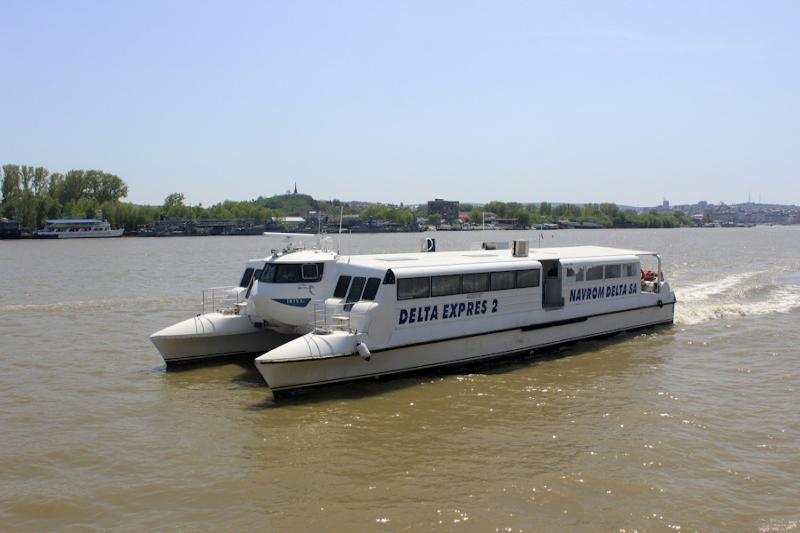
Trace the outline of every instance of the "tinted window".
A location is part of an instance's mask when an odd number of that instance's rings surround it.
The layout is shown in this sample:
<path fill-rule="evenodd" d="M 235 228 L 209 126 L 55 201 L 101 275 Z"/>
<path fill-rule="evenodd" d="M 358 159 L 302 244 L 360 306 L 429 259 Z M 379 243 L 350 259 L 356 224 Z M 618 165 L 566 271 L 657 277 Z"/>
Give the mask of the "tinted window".
<path fill-rule="evenodd" d="M 276 264 L 267 264 L 264 269 L 261 276 L 260 281 L 267 282 L 273 282 L 276 270 Z"/>
<path fill-rule="evenodd" d="M 302 276 L 304 280 L 317 280 L 319 276 L 318 275 L 318 268 L 316 264 L 302 264 Z"/>
<path fill-rule="evenodd" d="M 362 297 L 363 300 L 373 301 L 376 296 L 381 283 L 381 278 L 369 278 L 366 283 L 365 289 L 364 289 Z"/>
<path fill-rule="evenodd" d="M 246 268 L 241 279 L 239 287 L 247 287 L 250 283 L 252 276 L 253 278 L 254 269 L 252 268 Z"/>
<path fill-rule="evenodd" d="M 350 287 L 350 290 L 347 296 L 346 301 L 348 303 L 356 302 L 361 299 L 361 295 L 366 281 L 366 277 L 355 277 Z"/>
<path fill-rule="evenodd" d="M 584 281 L 584 266 L 566 266 L 566 277 L 574 277 L 576 281 Z"/>
<path fill-rule="evenodd" d="M 528 270 L 522 270 L 516 272 L 517 278 L 516 284 L 517 288 L 537 287 L 540 283 L 540 273 L 539 269 L 532 269 Z"/>
<path fill-rule="evenodd" d="M 629 263 L 624 265 L 624 275 L 627 277 L 637 276 L 639 273 L 638 265 L 635 263 Z"/>
<path fill-rule="evenodd" d="M 260 276 L 262 272 L 261 268 L 257 270 L 255 270 L 254 274 L 248 286 L 245 298 L 249 298 L 252 288 L 252 287 L 256 281 L 260 279 Z"/>
<path fill-rule="evenodd" d="M 515 288 L 515 272 L 511 271 L 506 272 L 493 272 L 490 277 L 491 281 L 491 290 L 506 290 Z"/>
<path fill-rule="evenodd" d="M 347 293 L 351 278 L 352 277 L 347 275 L 343 275 L 339 277 L 333 295 L 334 297 L 339 298 L 343 298 Z"/>
<path fill-rule="evenodd" d="M 260 281 L 276 283 L 294 283 L 320 281 L 322 277 L 324 264 L 320 263 L 303 265 L 299 264 L 291 264 L 273 263 L 266 266 L 261 276 Z M 303 271 L 307 266 L 316 269 L 316 275 L 312 278 L 303 277 Z"/>
<path fill-rule="evenodd" d="M 610 279 L 621 278 L 621 265 L 617 264 L 612 265 L 605 265 L 605 278 Z"/>
<path fill-rule="evenodd" d="M 483 292 L 489 290 L 489 273 L 478 273 L 476 274 L 464 274 L 462 277 L 462 293 L 468 293 Z"/>
<path fill-rule="evenodd" d="M 302 278 L 301 275 L 301 269 L 299 264 L 277 264 L 274 282 L 277 283 L 293 283 L 300 282 Z"/>
<path fill-rule="evenodd" d="M 403 300 L 417 298 L 426 298 L 430 296 L 430 278 L 426 277 L 419 278 L 413 278 L 397 279 L 397 296 L 398 300 Z"/>
<path fill-rule="evenodd" d="M 596 266 L 592 266 L 587 268 L 586 275 L 586 281 L 599 280 L 603 280 L 603 265 L 598 265 Z"/>
<path fill-rule="evenodd" d="M 431 295 L 435 297 L 438 296 L 443 296 L 459 294 L 461 291 L 461 275 L 448 275 L 446 276 L 436 276 L 431 278 Z"/>

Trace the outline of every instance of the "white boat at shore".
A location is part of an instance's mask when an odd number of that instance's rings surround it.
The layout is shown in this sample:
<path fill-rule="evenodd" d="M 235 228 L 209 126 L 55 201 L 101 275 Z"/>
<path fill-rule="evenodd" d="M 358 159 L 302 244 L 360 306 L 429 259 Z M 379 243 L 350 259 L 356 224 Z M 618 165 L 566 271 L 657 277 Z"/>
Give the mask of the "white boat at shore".
<path fill-rule="evenodd" d="M 318 251 L 292 253 L 271 259 L 250 295 L 256 308 L 270 313 L 279 305 L 304 309 L 313 304 L 315 317 L 313 330 L 256 358 L 256 367 L 274 392 L 496 358 L 559 344 L 638 328 L 673 323 L 675 295 L 663 278 L 660 256 L 653 252 L 591 246 L 537 249 L 529 253 L 527 241 L 517 241 L 512 249 L 424 253 L 340 256 L 323 257 Z M 275 289 L 282 284 L 294 291 L 303 284 L 311 295 L 297 300 L 276 297 Z M 654 270 L 643 271 L 642 259 L 654 260 Z M 326 279 L 325 288 L 309 281 Z"/>
<path fill-rule="evenodd" d="M 106 221 L 97 219 L 52 219 L 46 221 L 46 225 L 44 229 L 34 232 L 34 238 L 48 239 L 59 238 L 57 239 L 76 238 L 101 238 L 122 237 L 124 229 L 112 229 L 110 224 Z"/>

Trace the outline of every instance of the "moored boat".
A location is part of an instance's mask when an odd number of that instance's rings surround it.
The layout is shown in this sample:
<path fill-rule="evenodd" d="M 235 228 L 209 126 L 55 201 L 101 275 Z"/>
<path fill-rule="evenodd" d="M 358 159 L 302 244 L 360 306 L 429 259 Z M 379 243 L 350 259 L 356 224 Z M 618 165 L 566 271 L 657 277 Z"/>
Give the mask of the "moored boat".
<path fill-rule="evenodd" d="M 653 252 L 591 246 L 538 249 L 529 253 L 526 241 L 515 242 L 513 249 L 404 254 L 338 256 L 324 268 L 326 276 L 333 274 L 337 280 L 331 292 L 316 293 L 314 330 L 256 358 L 256 366 L 273 392 L 495 358 L 554 345 L 673 321 L 675 297 L 668 283 L 663 280 L 660 256 Z M 254 294 L 255 306 L 264 305 L 259 293 L 277 280 L 263 274 Z M 642 259 L 653 260 L 655 269 L 644 272 Z M 283 263 L 308 257 L 278 258 L 275 268 Z"/>
<path fill-rule="evenodd" d="M 56 238 L 60 239 L 71 238 L 97 238 L 120 237 L 123 235 L 124 229 L 112 229 L 110 224 L 106 221 L 95 219 L 55 219 L 46 221 L 46 225 L 44 229 L 34 232 L 33 237 L 43 239 L 51 239 Z"/>

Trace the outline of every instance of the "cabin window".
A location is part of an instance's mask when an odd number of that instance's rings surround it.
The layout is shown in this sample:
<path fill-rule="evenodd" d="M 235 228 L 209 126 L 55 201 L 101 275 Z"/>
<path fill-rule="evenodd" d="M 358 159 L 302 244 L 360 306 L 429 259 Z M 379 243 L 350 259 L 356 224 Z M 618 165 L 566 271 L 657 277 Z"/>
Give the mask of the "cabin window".
<path fill-rule="evenodd" d="M 595 266 L 591 266 L 587 268 L 586 275 L 586 281 L 603 280 L 603 265 L 597 265 Z"/>
<path fill-rule="evenodd" d="M 566 267 L 566 277 L 574 278 L 574 281 L 579 282 L 584 281 L 584 273 L 585 267 L 581 266 L 575 266 L 571 265 Z"/>
<path fill-rule="evenodd" d="M 430 295 L 430 277 L 420 277 L 418 278 L 405 278 L 397 280 L 397 299 L 401 300 L 423 298 L 428 298 Z"/>
<path fill-rule="evenodd" d="M 290 283 L 313 282 L 320 281 L 322 277 L 324 264 L 323 263 L 313 264 L 294 264 L 272 263 L 267 265 L 262 273 L 260 281 L 275 283 Z M 316 276 L 312 278 L 308 278 L 304 277 L 304 271 L 302 267 L 306 267 L 311 266 L 316 267 Z"/>
<path fill-rule="evenodd" d="M 365 289 L 364 289 L 362 297 L 363 300 L 374 301 L 381 283 L 381 278 L 369 278 L 366 283 Z"/>
<path fill-rule="evenodd" d="M 249 285 L 254 273 L 254 269 L 252 268 L 246 268 L 241 279 L 239 287 L 246 287 Z"/>
<path fill-rule="evenodd" d="M 516 272 L 516 287 L 521 288 L 538 287 L 540 283 L 540 269 L 531 269 L 529 270 L 521 270 Z"/>
<path fill-rule="evenodd" d="M 342 298 L 346 296 L 349 285 L 350 284 L 351 276 L 347 275 L 341 275 L 338 280 L 334 291 L 333 296 L 337 298 Z"/>
<path fill-rule="evenodd" d="M 638 276 L 639 272 L 638 263 L 629 263 L 624 265 L 624 276 L 629 277 Z"/>
<path fill-rule="evenodd" d="M 362 292 L 365 286 L 366 278 L 364 277 L 354 277 L 347 296 L 346 301 L 349 304 L 356 302 L 361 299 Z"/>
<path fill-rule="evenodd" d="M 267 282 L 273 282 L 275 274 L 276 268 L 276 264 L 266 264 L 261 276 L 260 281 Z"/>
<path fill-rule="evenodd" d="M 297 264 L 276 264 L 275 283 L 293 283 L 300 282 L 302 278 L 301 273 L 301 265 Z"/>
<path fill-rule="evenodd" d="M 255 282 L 260 279 L 260 274 L 261 276 L 262 270 L 260 269 L 256 269 L 247 287 L 245 298 L 249 298 L 252 288 Z"/>
<path fill-rule="evenodd" d="M 312 280 L 316 281 L 319 277 L 318 272 L 318 268 L 316 264 L 302 264 L 302 276 L 303 280 Z"/>
<path fill-rule="evenodd" d="M 391 284 L 395 284 L 396 279 L 394 274 L 391 270 L 387 270 L 384 278 L 383 283 L 388 285 Z"/>
<path fill-rule="evenodd" d="M 606 265 L 606 279 L 614 279 L 622 277 L 622 265 Z"/>
<path fill-rule="evenodd" d="M 507 290 L 515 288 L 515 271 L 507 271 L 505 272 L 493 272 L 490 276 L 490 282 L 491 290 L 495 291 L 498 290 Z"/>
<path fill-rule="evenodd" d="M 490 286 L 488 273 L 476 273 L 474 274 L 464 274 L 462 277 L 462 293 L 472 293 L 488 291 Z"/>
<path fill-rule="evenodd" d="M 461 275 L 448 275 L 444 276 L 436 276 L 431 278 L 431 294 L 433 297 L 459 294 L 461 291 Z"/>

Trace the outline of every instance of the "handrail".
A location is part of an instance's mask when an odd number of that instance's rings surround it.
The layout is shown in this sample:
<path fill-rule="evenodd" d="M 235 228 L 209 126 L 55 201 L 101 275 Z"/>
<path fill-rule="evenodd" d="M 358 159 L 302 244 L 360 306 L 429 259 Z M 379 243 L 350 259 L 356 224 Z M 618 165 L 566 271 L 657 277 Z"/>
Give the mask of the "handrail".
<path fill-rule="evenodd" d="M 240 306 L 244 301 L 243 292 L 238 286 L 227 286 L 225 287 L 213 287 L 202 290 L 202 314 L 206 314 L 212 312 L 218 312 L 224 314 L 239 314 Z"/>
<path fill-rule="evenodd" d="M 314 308 L 313 333 L 322 335 L 329 334 L 336 331 L 352 332 L 350 321 L 350 312 L 349 308 L 353 304 L 339 303 L 314 302 Z"/>

